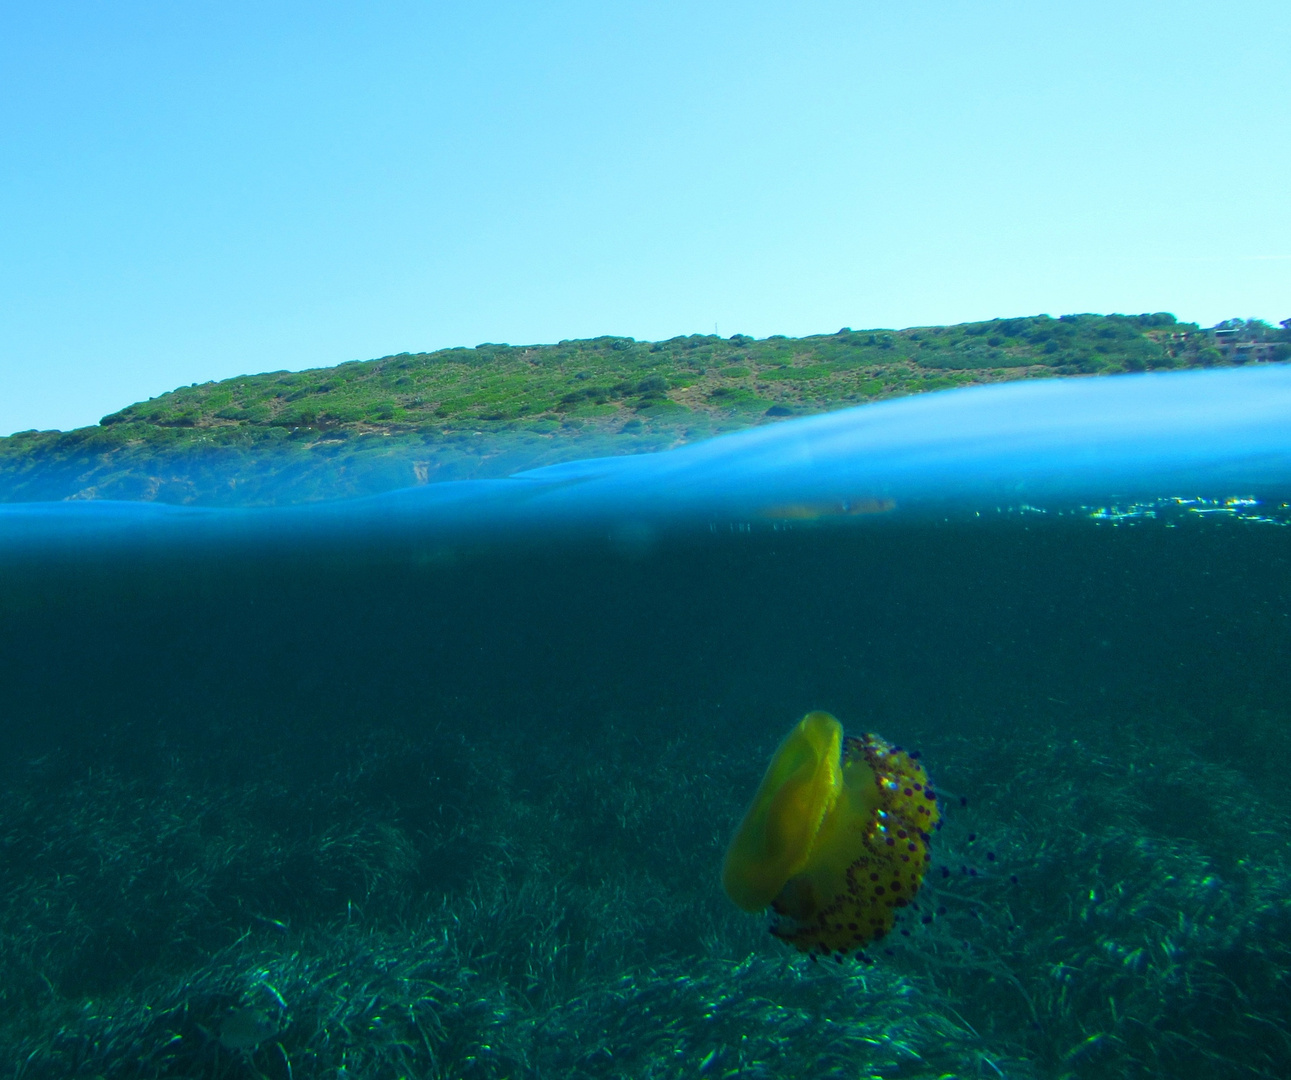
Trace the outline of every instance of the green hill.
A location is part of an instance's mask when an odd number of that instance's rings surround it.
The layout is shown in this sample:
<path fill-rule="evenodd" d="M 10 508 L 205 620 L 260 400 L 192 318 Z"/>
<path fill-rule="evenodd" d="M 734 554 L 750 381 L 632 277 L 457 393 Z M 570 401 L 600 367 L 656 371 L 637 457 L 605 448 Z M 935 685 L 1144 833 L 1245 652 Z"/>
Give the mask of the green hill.
<path fill-rule="evenodd" d="M 587 456 L 659 449 L 735 429 L 904 394 L 1023 378 L 1086 375 L 1227 364 L 1247 359 L 1231 340 L 1265 342 L 1260 360 L 1291 357 L 1291 331 L 1256 322 L 1220 324 L 1219 333 L 1165 315 L 1039 316 L 900 330 L 851 331 L 802 338 L 692 335 L 653 343 L 612 336 L 534 346 L 489 344 L 346 363 L 337 367 L 254 375 L 180 388 L 105 416 L 98 426 L 69 431 L 27 431 L 0 440 L 0 502 L 85 498 L 145 499 L 207 505 L 257 505 L 365 494 L 439 480 L 505 475 L 518 469 Z"/>

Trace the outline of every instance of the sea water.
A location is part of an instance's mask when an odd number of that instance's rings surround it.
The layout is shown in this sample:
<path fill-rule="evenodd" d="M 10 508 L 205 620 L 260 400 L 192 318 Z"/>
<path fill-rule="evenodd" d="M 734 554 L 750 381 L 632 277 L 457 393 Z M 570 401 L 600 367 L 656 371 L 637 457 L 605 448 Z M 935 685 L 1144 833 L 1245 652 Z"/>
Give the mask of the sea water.
<path fill-rule="evenodd" d="M 665 454 L 561 466 L 503 481 L 446 485 L 351 503 L 248 512 L 112 505 L 17 506 L 0 511 L 0 1071 L 12 1077 L 923 1077 L 1284 1076 L 1291 1072 L 1291 793 L 1291 514 L 1291 368 L 1052 383 L 920 397 L 766 428 Z M 861 961 L 813 960 L 784 946 L 721 894 L 721 854 L 780 738 L 813 708 L 921 752 L 946 812 L 919 904 Z"/>

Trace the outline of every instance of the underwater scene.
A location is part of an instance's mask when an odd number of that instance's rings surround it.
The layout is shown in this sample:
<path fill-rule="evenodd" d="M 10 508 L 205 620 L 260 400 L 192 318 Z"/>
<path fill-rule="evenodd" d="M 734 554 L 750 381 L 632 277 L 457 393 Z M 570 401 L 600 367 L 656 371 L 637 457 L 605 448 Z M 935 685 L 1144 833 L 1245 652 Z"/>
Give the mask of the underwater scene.
<path fill-rule="evenodd" d="M 334 503 L 252 510 L 83 502 L 0 506 L 0 1078 L 621 1078 L 1288 1077 L 1291 1055 L 1291 367 L 1020 383 L 905 398 L 743 432 L 661 453 L 587 461 Z"/>

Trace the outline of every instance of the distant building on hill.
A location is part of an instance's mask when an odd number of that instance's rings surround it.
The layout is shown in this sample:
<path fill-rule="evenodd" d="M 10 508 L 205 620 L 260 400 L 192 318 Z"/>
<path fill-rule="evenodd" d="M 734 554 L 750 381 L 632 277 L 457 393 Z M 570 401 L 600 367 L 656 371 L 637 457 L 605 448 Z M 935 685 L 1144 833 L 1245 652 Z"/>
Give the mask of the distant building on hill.
<path fill-rule="evenodd" d="M 1251 340 L 1244 329 L 1215 329 L 1214 333 L 1215 345 L 1227 361 L 1238 363 L 1259 362 L 1268 362 L 1286 359 L 1289 351 L 1287 343 L 1278 341 L 1259 341 Z"/>

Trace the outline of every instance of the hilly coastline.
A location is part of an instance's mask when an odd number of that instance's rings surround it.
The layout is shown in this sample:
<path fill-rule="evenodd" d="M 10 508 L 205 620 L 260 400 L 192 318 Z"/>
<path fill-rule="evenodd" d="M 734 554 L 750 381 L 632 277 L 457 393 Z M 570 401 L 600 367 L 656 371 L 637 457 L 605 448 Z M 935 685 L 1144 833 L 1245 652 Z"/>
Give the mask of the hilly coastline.
<path fill-rule="evenodd" d="M 361 495 L 442 480 L 493 477 L 574 458 L 655 450 L 758 424 L 913 393 L 1025 378 L 1099 375 L 1291 359 L 1291 328 L 1235 319 L 1211 329 L 1158 314 L 1037 316 L 898 330 L 851 330 L 802 338 L 694 335 L 654 343 L 613 336 L 529 346 L 494 344 L 397 355 L 296 372 L 280 371 L 182 387 L 107 415 L 95 426 L 69 431 L 25 431 L 0 440 L 0 501 L 127 499 L 198 505 L 271 505 Z"/>

